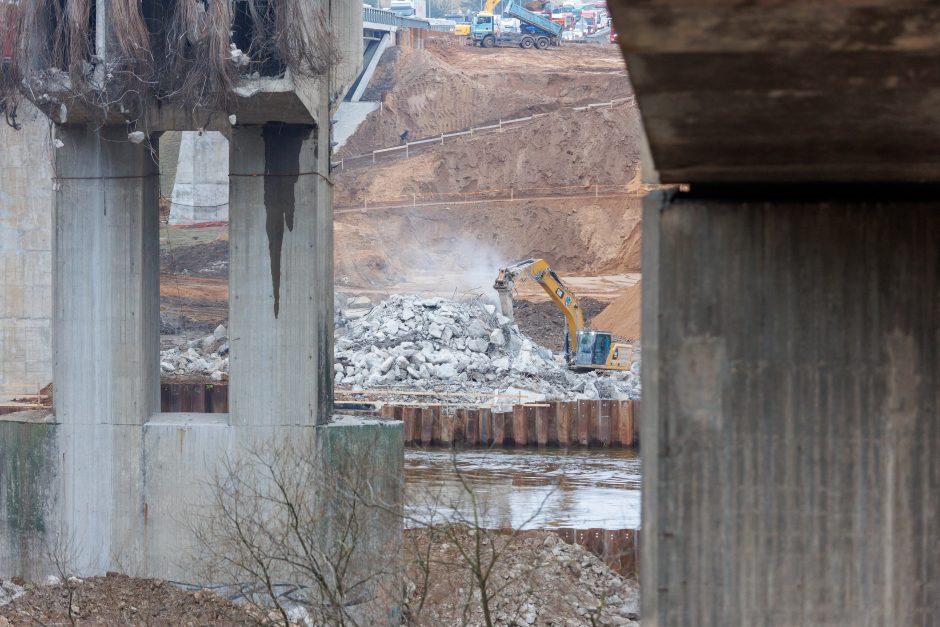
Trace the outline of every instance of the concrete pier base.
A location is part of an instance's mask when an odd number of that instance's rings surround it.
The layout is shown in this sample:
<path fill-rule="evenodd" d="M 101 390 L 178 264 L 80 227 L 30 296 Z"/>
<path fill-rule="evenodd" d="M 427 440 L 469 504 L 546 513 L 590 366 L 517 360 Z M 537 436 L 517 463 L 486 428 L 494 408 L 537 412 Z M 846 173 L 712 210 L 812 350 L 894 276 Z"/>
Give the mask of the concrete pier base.
<path fill-rule="evenodd" d="M 644 465 L 642 575 L 643 625 L 930 625 L 940 604 L 940 570 L 934 564 L 940 545 L 940 423 L 937 419 L 940 383 L 940 212 L 940 202 L 873 187 L 846 196 L 837 188 L 752 191 L 751 197 L 724 197 L 720 191 L 697 197 L 693 193 L 671 197 L 659 192 L 647 199 L 644 217 L 644 347 L 642 431 Z"/>

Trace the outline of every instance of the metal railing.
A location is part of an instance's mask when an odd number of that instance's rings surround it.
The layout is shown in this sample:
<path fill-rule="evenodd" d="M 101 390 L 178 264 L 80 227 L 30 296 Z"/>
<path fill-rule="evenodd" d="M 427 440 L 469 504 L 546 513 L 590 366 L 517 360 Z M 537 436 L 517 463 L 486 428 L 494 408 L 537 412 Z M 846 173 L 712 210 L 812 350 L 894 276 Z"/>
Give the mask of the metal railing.
<path fill-rule="evenodd" d="M 391 11 L 380 9 L 363 7 L 363 23 L 370 23 L 383 24 L 392 26 L 425 29 L 429 29 L 430 24 L 427 20 L 415 17 L 403 17 L 398 15 Z"/>
<path fill-rule="evenodd" d="M 640 198 L 645 194 L 646 189 L 631 189 L 628 182 L 622 183 L 595 183 L 580 185 L 535 187 L 527 188 L 512 187 L 487 189 L 470 192 L 431 192 L 415 193 L 398 196 L 368 197 L 368 195 L 337 201 L 333 208 L 335 214 L 385 210 L 394 209 L 427 208 L 441 206 L 476 205 L 522 201 L 577 199 L 591 199 L 595 200 L 633 197 Z"/>

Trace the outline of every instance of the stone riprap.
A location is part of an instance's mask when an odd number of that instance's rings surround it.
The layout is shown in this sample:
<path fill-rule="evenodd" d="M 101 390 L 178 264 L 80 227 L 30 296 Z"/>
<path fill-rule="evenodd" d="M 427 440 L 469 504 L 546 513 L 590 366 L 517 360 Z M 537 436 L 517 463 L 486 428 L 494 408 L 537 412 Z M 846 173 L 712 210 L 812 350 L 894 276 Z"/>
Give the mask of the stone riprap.
<path fill-rule="evenodd" d="M 502 391 L 507 398 L 520 394 L 529 399 L 639 399 L 639 350 L 631 372 L 574 372 L 567 368 L 562 357 L 537 344 L 521 332 L 515 324 L 500 313 L 495 305 L 480 299 L 459 301 L 436 297 L 394 295 L 366 311 L 338 308 L 336 316 L 335 385 L 357 392 L 389 389 L 476 395 L 493 395 Z M 221 325 L 215 333 L 162 352 L 161 367 L 164 375 L 206 375 L 217 381 L 227 378 L 228 361 L 226 329 Z"/>

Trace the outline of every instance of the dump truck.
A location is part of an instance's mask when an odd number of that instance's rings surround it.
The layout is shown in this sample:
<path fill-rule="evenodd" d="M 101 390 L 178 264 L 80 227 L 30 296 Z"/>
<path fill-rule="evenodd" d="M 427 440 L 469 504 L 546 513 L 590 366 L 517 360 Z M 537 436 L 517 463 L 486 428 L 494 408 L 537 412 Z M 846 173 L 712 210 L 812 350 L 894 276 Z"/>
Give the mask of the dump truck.
<path fill-rule="evenodd" d="M 565 357 L 569 367 L 574 370 L 611 370 L 626 371 L 632 367 L 633 346 L 613 341 L 611 332 L 585 329 L 582 310 L 576 294 L 565 284 L 544 259 L 528 259 L 500 269 L 494 285 L 503 315 L 512 320 L 513 316 L 512 291 L 518 278 L 528 278 L 536 281 L 562 312 L 566 321 L 565 346 Z"/>
<path fill-rule="evenodd" d="M 474 16 L 471 24 L 470 35 L 473 43 L 485 48 L 516 46 L 526 49 L 536 48 L 541 49 L 559 45 L 563 27 L 553 23 L 548 16 L 531 11 L 511 0 L 504 6 L 503 17 L 517 18 L 521 24 L 518 32 L 509 32 L 501 29 L 493 11 L 500 0 L 487 0 L 484 10 Z"/>

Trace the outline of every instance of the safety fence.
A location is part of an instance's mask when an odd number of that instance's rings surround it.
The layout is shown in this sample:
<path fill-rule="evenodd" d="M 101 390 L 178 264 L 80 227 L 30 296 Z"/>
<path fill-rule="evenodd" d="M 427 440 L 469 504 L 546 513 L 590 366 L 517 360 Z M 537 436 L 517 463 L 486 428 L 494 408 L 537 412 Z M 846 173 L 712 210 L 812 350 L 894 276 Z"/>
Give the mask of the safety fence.
<path fill-rule="evenodd" d="M 346 213 L 385 209 L 394 209 L 425 206 L 473 204 L 485 202 L 498 202 L 568 198 L 597 198 L 617 198 L 631 196 L 641 197 L 641 194 L 628 192 L 627 184 L 585 184 L 587 185 L 520 188 L 515 187 L 480 190 L 469 192 L 428 192 L 380 198 L 361 197 L 355 202 L 334 205 L 334 213 Z"/>
<path fill-rule="evenodd" d="M 567 107 L 549 112 L 538 113 L 527 116 L 509 119 L 502 119 L 483 125 L 446 133 L 411 141 L 404 142 L 400 145 L 378 149 L 368 153 L 350 156 L 331 162 L 332 170 L 342 171 L 346 169 L 368 167 L 390 161 L 409 158 L 435 146 L 461 139 L 513 130 L 525 123 L 564 110 L 568 110 L 580 112 L 604 108 L 612 108 L 618 105 L 633 102 L 634 98 L 630 96 L 599 103 L 593 103 L 576 107 Z"/>
<path fill-rule="evenodd" d="M 639 447 L 639 400 L 580 400 L 517 404 L 508 411 L 494 411 L 488 408 L 458 409 L 452 413 L 444 413 L 442 405 L 385 404 L 379 412 L 383 418 L 403 421 L 405 445 L 414 446 L 491 447 L 554 447 L 563 448 L 571 446 L 600 447 Z"/>

